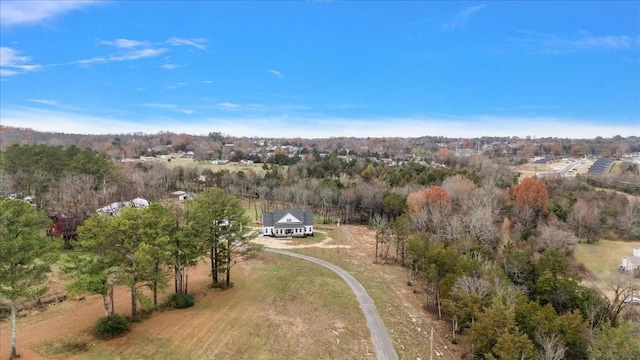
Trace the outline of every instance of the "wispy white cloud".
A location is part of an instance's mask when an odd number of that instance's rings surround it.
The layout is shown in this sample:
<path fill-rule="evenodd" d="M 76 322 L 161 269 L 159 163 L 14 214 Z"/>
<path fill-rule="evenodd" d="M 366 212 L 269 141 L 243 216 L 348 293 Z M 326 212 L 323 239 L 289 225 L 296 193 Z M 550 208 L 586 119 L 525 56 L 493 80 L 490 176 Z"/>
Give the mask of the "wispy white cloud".
<path fill-rule="evenodd" d="M 112 62 L 133 61 L 148 58 L 152 58 L 157 57 L 169 51 L 167 47 L 159 47 L 155 44 L 146 40 L 135 40 L 123 38 L 112 40 L 102 40 L 97 43 L 113 49 L 112 54 L 101 56 L 96 56 L 89 58 L 69 62 L 43 65 L 31 64 L 31 57 L 19 55 L 19 51 L 8 47 L 0 47 L 0 75 L 4 80 L 8 77 L 15 75 L 37 70 L 48 67 L 76 65 L 86 67 L 96 64 L 100 64 Z M 183 45 L 188 45 L 207 50 L 201 43 L 206 40 L 200 39 L 189 40 L 187 39 L 173 38 L 168 41 L 160 44 Z M 167 62 L 160 66 L 167 70 L 174 70 L 181 65 Z M 185 86 L 180 84 L 178 87 Z"/>
<path fill-rule="evenodd" d="M 218 105 L 220 108 L 227 109 L 237 109 L 241 106 L 238 104 L 237 104 L 229 102 L 220 102 L 222 103 L 218 103 Z"/>
<path fill-rule="evenodd" d="M 202 81 L 201 82 L 201 83 L 206 84 L 211 84 L 214 82 L 210 80 L 204 80 Z"/>
<path fill-rule="evenodd" d="M 57 106 L 58 104 L 58 102 L 54 100 L 42 99 L 27 99 L 28 101 L 41 104 L 53 106 Z"/>
<path fill-rule="evenodd" d="M 442 25 L 442 30 L 454 30 L 465 27 L 470 18 L 475 14 L 482 10 L 488 6 L 485 4 L 481 4 L 479 5 L 472 6 L 464 9 L 455 15 L 454 19 Z"/>
<path fill-rule="evenodd" d="M 53 18 L 57 16 L 89 5 L 98 3 L 98 1 L 84 1 L 80 0 L 66 1 L 59 0 L 53 1 L 14 1 L 2 0 L 0 3 L 0 23 L 3 27 L 8 26 L 24 24 L 36 23 Z"/>
<path fill-rule="evenodd" d="M 126 39 L 118 39 L 114 40 L 103 40 L 98 43 L 102 45 L 114 46 L 120 48 L 128 49 L 142 47 L 151 47 L 151 44 L 147 41 L 142 41 Z"/>
<path fill-rule="evenodd" d="M 559 46 L 571 47 L 579 49 L 594 49 L 617 50 L 622 50 L 631 49 L 640 46 L 640 36 L 635 37 L 635 38 L 627 36 L 587 36 L 577 39 L 572 39 L 558 40 Z"/>
<path fill-rule="evenodd" d="M 5 67 L 10 67 L 17 66 L 26 62 L 30 61 L 30 58 L 26 56 L 18 56 L 18 52 L 8 47 L 0 47 L 0 66 Z"/>
<path fill-rule="evenodd" d="M 92 57 L 94 58 L 84 59 L 69 64 L 72 65 L 79 65 L 84 66 L 89 65 L 95 63 L 103 63 L 108 61 L 108 59 L 104 57 Z"/>
<path fill-rule="evenodd" d="M 283 78 L 283 75 L 278 71 L 273 69 L 269 69 L 268 72 L 273 75 L 279 78 Z"/>
<path fill-rule="evenodd" d="M 161 67 L 167 70 L 173 70 L 181 66 L 177 64 L 165 63 L 166 64 L 162 64 Z"/>
<path fill-rule="evenodd" d="M 82 63 L 86 64 L 94 62 L 117 61 L 129 61 L 147 58 L 156 57 L 166 52 L 167 48 L 154 48 L 150 42 L 144 41 L 126 39 L 122 39 L 100 41 L 99 44 L 117 48 L 120 51 L 116 54 L 113 54 L 107 57 L 99 57 L 86 60 L 82 60 L 78 63 Z"/>
<path fill-rule="evenodd" d="M 522 36 L 514 37 L 508 40 L 516 43 L 520 43 L 530 47 L 534 51 L 539 53 L 556 54 L 581 52 L 592 51 L 622 51 L 640 48 L 640 35 L 635 36 L 621 35 L 594 35 L 586 33 L 581 33 L 576 36 L 566 36 L 555 34 L 524 31 L 521 31 Z"/>
<path fill-rule="evenodd" d="M 166 43 L 173 46 L 189 46 L 194 47 L 201 50 L 207 50 L 206 46 L 207 40 L 198 38 L 199 39 L 189 39 L 174 37 L 169 39 Z"/>
<path fill-rule="evenodd" d="M 133 50 L 121 55 L 114 56 L 110 56 L 108 60 L 115 61 L 125 61 L 136 60 L 145 58 L 149 58 L 156 57 L 162 54 L 168 50 L 164 48 L 154 49 L 148 48 L 146 49 L 137 49 Z"/>
<path fill-rule="evenodd" d="M 169 49 L 163 48 L 154 48 L 150 42 L 126 39 L 118 39 L 114 40 L 104 40 L 99 42 L 99 44 L 117 49 L 115 53 L 107 56 L 98 56 L 62 64 L 55 64 L 58 65 L 74 65 L 87 66 L 98 63 L 102 63 L 128 61 L 132 61 L 147 58 L 151 58 L 156 57 L 166 52 Z"/>
<path fill-rule="evenodd" d="M 31 57 L 18 55 L 21 52 L 8 47 L 0 47 L 0 76 L 5 77 L 38 70 L 42 68 L 42 65 L 32 64 L 31 61 Z"/>

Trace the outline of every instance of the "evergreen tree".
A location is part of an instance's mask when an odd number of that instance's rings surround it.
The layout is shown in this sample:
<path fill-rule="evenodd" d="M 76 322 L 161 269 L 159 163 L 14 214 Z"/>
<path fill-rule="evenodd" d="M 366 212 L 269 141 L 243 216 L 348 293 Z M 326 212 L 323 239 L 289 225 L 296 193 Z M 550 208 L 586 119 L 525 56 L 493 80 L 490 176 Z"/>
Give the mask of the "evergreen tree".
<path fill-rule="evenodd" d="M 49 221 L 45 214 L 36 210 L 33 206 L 21 200 L 3 199 L 0 203 L 0 296 L 10 301 L 11 315 L 11 359 L 18 357 L 16 338 L 16 317 L 19 307 L 23 301 L 37 298 L 46 292 L 47 274 L 50 270 L 50 266 L 56 259 L 56 244 L 45 236 L 45 231 Z"/>

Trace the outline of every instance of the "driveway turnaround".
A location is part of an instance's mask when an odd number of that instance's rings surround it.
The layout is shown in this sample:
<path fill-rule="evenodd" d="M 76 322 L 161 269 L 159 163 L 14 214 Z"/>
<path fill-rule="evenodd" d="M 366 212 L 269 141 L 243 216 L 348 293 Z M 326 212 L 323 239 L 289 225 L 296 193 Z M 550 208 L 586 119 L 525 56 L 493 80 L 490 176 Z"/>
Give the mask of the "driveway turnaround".
<path fill-rule="evenodd" d="M 398 359 L 387 333 L 385 326 L 380 317 L 371 298 L 361 284 L 348 272 L 326 261 L 309 256 L 283 250 L 269 248 L 265 248 L 264 251 L 298 258 L 312 262 L 320 265 L 331 270 L 337 274 L 348 284 L 355 294 L 365 316 L 367 325 L 370 331 L 372 340 L 377 356 L 377 360 L 394 360 Z"/>

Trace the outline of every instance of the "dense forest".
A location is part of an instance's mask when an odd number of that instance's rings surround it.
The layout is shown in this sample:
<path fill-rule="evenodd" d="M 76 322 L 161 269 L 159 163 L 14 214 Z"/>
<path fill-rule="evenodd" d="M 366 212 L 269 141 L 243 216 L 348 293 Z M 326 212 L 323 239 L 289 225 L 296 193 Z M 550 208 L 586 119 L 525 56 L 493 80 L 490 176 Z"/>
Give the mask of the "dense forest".
<path fill-rule="evenodd" d="M 428 298 L 426 310 L 453 324 L 456 335 L 466 337 L 472 347 L 467 357 L 479 359 L 632 359 L 640 357 L 639 311 L 625 300 L 640 290 L 639 274 L 616 273 L 608 282 L 608 289 L 585 284 L 582 280 L 590 274 L 572 256 L 577 242 L 593 243 L 603 239 L 640 242 L 640 200 L 626 193 L 593 187 L 582 177 L 523 178 L 509 166 L 531 156 L 583 156 L 593 154 L 622 157 L 626 153 L 640 151 L 640 141 L 637 137 L 587 140 L 559 140 L 481 139 L 471 140 L 432 138 L 408 139 L 347 139 L 269 141 L 231 138 L 213 132 L 205 137 L 169 134 L 114 136 L 83 138 L 58 134 L 38 135 L 11 145 L 4 142 L 0 160 L 2 192 L 33 196 L 36 208 L 50 215 L 63 210 L 86 223 L 69 246 L 96 253 L 109 228 L 122 228 L 112 219 L 113 224 L 101 224 L 93 214 L 104 204 L 141 197 L 160 204 L 178 190 L 203 194 L 190 201 L 192 209 L 187 216 L 166 205 L 150 206 L 149 220 L 133 219 L 144 215 L 131 210 L 123 214 L 137 224 L 126 241 L 133 241 L 149 221 L 160 221 L 167 230 L 164 235 L 152 234 L 157 244 L 141 237 L 136 244 L 147 254 L 139 273 L 126 275 L 132 287 L 132 312 L 135 316 L 136 279 L 147 284 L 157 280 L 157 267 L 173 265 L 177 293 L 181 267 L 194 258 L 169 257 L 160 261 L 153 248 L 173 249 L 163 242 L 178 242 L 184 236 L 195 236 L 214 219 L 223 222 L 222 210 L 206 215 L 217 201 L 236 211 L 240 200 L 255 210 L 255 222 L 258 218 L 258 210 L 293 207 L 313 210 L 320 222 L 360 224 L 375 228 L 376 262 L 383 266 L 394 262 L 406 268 L 408 283 Z M 247 158 L 256 153 L 271 151 L 267 144 L 273 144 L 282 160 L 268 160 L 260 156 L 253 158 L 261 165 L 236 171 L 214 170 L 209 166 L 198 165 L 198 153 L 208 158 Z M 223 258 L 235 252 L 209 240 L 220 238 L 213 235 L 201 238 L 201 247 L 183 252 L 212 259 L 212 274 L 230 274 Z M 155 163 L 114 161 L 129 157 L 164 153 L 169 146 L 173 151 L 194 151 L 194 166 L 183 166 L 162 162 Z M 640 183 L 638 167 L 630 164 L 624 168 L 625 180 Z M 494 144 L 469 156 L 455 156 L 456 148 L 478 149 Z M 105 284 L 110 281 L 105 271 L 114 263 L 94 267 Z M 243 240 L 247 234 L 225 228 L 226 234 Z M 108 288 L 100 287 L 108 316 Z M 288 145 L 296 146 L 295 156 L 284 156 Z M 113 254 L 112 261 L 125 261 L 127 254 Z M 381 158 L 400 162 L 394 166 Z M 221 279 L 213 279 L 214 284 L 226 282 Z M 237 223 L 248 224 L 250 218 Z"/>

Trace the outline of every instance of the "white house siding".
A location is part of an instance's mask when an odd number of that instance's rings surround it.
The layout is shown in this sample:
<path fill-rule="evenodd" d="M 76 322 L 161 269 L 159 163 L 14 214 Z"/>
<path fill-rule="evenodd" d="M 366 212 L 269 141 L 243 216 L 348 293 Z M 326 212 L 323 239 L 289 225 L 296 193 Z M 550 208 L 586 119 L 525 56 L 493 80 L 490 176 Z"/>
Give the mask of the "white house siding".
<path fill-rule="evenodd" d="M 266 236 L 285 237 L 298 237 L 313 236 L 313 216 L 310 212 L 299 209 L 284 209 L 280 210 L 275 210 L 272 212 L 265 212 L 263 215 L 263 223 L 262 234 Z"/>

